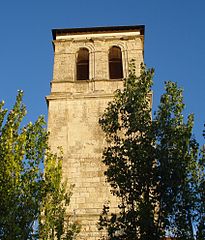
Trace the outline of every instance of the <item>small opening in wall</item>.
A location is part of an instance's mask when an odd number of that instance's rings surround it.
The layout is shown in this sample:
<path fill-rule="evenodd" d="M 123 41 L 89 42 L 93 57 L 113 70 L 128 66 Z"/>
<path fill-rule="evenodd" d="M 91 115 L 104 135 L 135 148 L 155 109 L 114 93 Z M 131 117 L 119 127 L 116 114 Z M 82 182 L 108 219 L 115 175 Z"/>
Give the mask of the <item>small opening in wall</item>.
<path fill-rule="evenodd" d="M 122 55 L 121 50 L 119 47 L 113 46 L 114 47 L 110 48 L 109 55 L 109 71 L 110 79 L 122 79 L 123 77 L 122 59 Z"/>
<path fill-rule="evenodd" d="M 89 78 L 89 53 L 88 49 L 84 48 L 82 48 L 78 51 L 77 62 L 77 80 L 88 80 Z"/>

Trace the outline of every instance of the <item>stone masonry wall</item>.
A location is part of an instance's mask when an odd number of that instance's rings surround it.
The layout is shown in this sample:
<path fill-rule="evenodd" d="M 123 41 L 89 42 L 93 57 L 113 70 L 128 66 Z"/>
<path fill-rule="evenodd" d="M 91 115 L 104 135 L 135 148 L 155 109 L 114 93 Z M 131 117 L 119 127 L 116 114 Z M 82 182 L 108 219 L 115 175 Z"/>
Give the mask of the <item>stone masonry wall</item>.
<path fill-rule="evenodd" d="M 108 56 L 109 48 L 113 46 L 120 46 L 122 51 L 123 65 L 123 72 L 125 77 L 128 76 L 128 66 L 131 59 L 136 59 L 137 74 L 139 73 L 140 63 L 143 62 L 143 40 L 140 36 L 123 39 L 119 38 L 109 38 L 101 37 L 94 39 L 87 39 L 85 34 L 85 38 L 78 40 L 74 36 L 72 40 L 60 39 L 54 41 L 55 50 L 54 63 L 54 70 L 50 96 L 47 97 L 48 103 L 48 129 L 50 132 L 50 145 L 54 151 L 58 146 L 62 146 L 64 153 L 63 170 L 63 174 L 68 180 L 70 184 L 75 184 L 70 205 L 70 211 L 74 218 L 77 219 L 82 226 L 82 230 L 78 239 L 95 240 L 99 239 L 100 234 L 97 230 L 96 224 L 102 211 L 103 204 L 107 201 L 111 201 L 111 211 L 116 211 L 117 201 L 110 193 L 109 185 L 105 182 L 104 172 L 105 168 L 101 161 L 103 148 L 105 146 L 105 142 L 103 133 L 99 126 L 98 121 L 109 101 L 111 101 L 115 90 L 123 86 L 123 80 L 109 80 L 108 63 Z M 90 80 L 86 81 L 76 81 L 76 54 L 80 47 L 87 47 L 90 52 Z"/>

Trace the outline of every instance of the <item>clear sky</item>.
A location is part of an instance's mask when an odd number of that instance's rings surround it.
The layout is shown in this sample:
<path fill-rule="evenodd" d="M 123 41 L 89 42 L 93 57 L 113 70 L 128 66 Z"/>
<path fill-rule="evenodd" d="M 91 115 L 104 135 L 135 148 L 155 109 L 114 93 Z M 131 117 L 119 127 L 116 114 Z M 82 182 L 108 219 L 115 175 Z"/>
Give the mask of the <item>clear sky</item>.
<path fill-rule="evenodd" d="M 24 90 L 25 94 L 24 101 L 27 106 L 28 112 L 27 121 L 34 121 L 39 114 L 47 115 L 47 108 L 44 96 L 49 95 L 52 76 L 53 55 L 51 30 L 54 28 L 66 28 L 104 26 L 127 25 L 145 25 L 145 62 L 148 67 L 155 67 L 154 88 L 154 110 L 159 102 L 159 98 L 163 91 L 164 81 L 170 80 L 178 82 L 179 86 L 183 87 L 186 107 L 186 113 L 195 113 L 195 126 L 194 130 L 195 134 L 202 144 L 203 141 L 201 136 L 205 119 L 205 12 L 205 0 L 199 0 L 100 0 L 75 1 L 69 0 L 1 0 L 0 5 L 0 99 L 6 100 L 6 107 L 10 108 L 14 101 L 18 89 Z"/>

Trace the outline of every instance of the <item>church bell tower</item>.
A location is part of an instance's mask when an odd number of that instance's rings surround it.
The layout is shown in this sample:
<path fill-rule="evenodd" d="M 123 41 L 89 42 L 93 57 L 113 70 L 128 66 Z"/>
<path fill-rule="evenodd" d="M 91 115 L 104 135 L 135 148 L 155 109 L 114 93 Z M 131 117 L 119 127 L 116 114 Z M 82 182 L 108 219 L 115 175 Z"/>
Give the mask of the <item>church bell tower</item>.
<path fill-rule="evenodd" d="M 114 211 L 117 206 L 117 201 L 110 193 L 109 186 L 105 179 L 104 174 L 105 167 L 102 163 L 102 152 L 105 145 L 104 135 L 98 123 L 100 117 L 109 102 L 113 97 L 113 92 L 123 86 L 123 79 L 128 76 L 129 66 L 130 61 L 134 58 L 136 66 L 136 74 L 140 74 L 140 65 L 143 61 L 144 43 L 144 25 L 136 26 L 97 27 L 89 28 L 53 29 L 54 60 L 53 77 L 51 83 L 51 94 L 47 96 L 48 106 L 48 130 L 50 133 L 50 143 L 51 147 L 54 151 L 58 146 L 62 146 L 64 155 L 63 164 L 63 176 L 68 179 L 68 182 L 75 185 L 70 205 L 71 212 L 82 226 L 80 235 L 78 239 L 91 240 L 97 240 L 100 236 L 96 225 L 105 202 L 110 201 L 111 211 Z"/>

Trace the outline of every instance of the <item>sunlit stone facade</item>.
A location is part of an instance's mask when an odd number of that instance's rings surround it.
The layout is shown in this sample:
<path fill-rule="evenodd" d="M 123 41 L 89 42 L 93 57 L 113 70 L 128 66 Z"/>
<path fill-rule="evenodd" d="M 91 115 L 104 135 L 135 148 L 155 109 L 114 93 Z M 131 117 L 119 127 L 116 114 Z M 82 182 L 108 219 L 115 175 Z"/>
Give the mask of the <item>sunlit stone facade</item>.
<path fill-rule="evenodd" d="M 130 60 L 135 59 L 137 75 L 139 73 L 140 65 L 143 61 L 144 41 L 144 26 L 120 26 L 116 27 L 102 27 L 70 29 L 57 29 L 53 30 L 54 61 L 53 76 L 51 83 L 51 94 L 47 96 L 48 106 L 48 129 L 50 132 L 50 145 L 54 151 L 58 146 L 62 146 L 64 154 L 63 167 L 63 174 L 71 184 L 75 184 L 70 205 L 70 211 L 73 216 L 82 225 L 82 229 L 78 239 L 94 240 L 99 239 L 99 234 L 96 225 L 103 206 L 104 202 L 110 201 L 112 210 L 114 212 L 117 205 L 116 199 L 110 194 L 109 185 L 105 182 L 104 171 L 105 168 L 101 162 L 103 147 L 105 144 L 104 135 L 98 124 L 98 120 L 108 103 L 112 99 L 114 90 L 122 87 L 123 83 L 122 78 L 128 77 L 129 64 Z M 115 68 L 113 74 L 110 75 L 111 68 Z M 119 74 L 117 69 L 122 69 Z M 116 75 L 118 79 L 114 79 Z"/>

